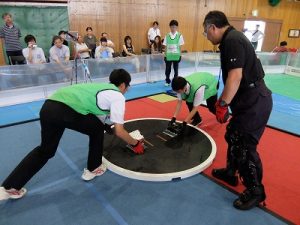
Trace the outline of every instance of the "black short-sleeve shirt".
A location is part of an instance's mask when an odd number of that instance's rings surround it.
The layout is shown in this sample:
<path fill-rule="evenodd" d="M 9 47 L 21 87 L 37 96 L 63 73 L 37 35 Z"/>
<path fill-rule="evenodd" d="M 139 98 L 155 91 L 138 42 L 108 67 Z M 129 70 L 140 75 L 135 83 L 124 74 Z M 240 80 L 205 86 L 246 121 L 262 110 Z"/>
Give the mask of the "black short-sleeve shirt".
<path fill-rule="evenodd" d="M 239 88 L 246 88 L 252 83 L 257 81 L 264 77 L 264 72 L 261 64 L 255 53 L 254 49 L 250 42 L 247 38 L 243 33 L 236 30 L 230 26 L 225 32 L 222 39 L 219 47 L 221 55 L 221 63 L 223 82 L 225 83 L 228 76 L 228 72 L 233 69 L 239 68 L 243 68 L 242 77 L 241 83 Z"/>

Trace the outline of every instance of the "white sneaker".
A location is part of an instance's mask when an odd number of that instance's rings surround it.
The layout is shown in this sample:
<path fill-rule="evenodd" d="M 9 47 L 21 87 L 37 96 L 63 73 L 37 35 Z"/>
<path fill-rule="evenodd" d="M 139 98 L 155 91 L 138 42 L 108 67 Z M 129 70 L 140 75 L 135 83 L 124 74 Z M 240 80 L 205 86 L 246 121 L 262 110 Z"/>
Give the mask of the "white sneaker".
<path fill-rule="evenodd" d="M 81 177 L 83 180 L 88 181 L 93 179 L 97 176 L 100 176 L 105 173 L 106 169 L 107 169 L 105 164 L 102 163 L 100 166 L 93 171 L 92 172 L 90 171 L 86 168 L 84 168 L 84 171 Z"/>
<path fill-rule="evenodd" d="M 165 87 L 167 87 L 171 85 L 169 83 L 165 83 Z"/>
<path fill-rule="evenodd" d="M 22 189 L 18 190 L 12 188 L 8 190 L 7 191 L 4 187 L 0 187 L 0 202 L 1 200 L 14 199 L 18 199 L 23 197 L 27 192 L 28 191 L 24 188 L 20 188 Z"/>

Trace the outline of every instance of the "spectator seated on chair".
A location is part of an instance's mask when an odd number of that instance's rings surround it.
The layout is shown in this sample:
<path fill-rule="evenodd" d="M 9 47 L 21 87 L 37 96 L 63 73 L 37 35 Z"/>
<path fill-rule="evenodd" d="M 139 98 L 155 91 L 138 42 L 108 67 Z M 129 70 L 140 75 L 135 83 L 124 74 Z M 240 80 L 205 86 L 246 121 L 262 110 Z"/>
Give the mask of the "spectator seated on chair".
<path fill-rule="evenodd" d="M 162 41 L 160 36 L 156 36 L 153 43 L 151 45 L 151 54 L 161 54 L 163 52 L 163 48 Z"/>
<path fill-rule="evenodd" d="M 107 39 L 107 46 L 113 49 L 115 48 L 115 47 L 114 43 L 107 37 L 109 36 L 108 33 L 104 32 L 101 34 L 101 39 L 102 37 Z M 101 43 L 100 44 L 101 46 Z"/>
<path fill-rule="evenodd" d="M 133 56 L 137 55 L 135 53 L 134 46 L 132 44 L 132 40 L 130 36 L 126 36 L 124 39 L 124 43 L 123 47 L 122 56 L 126 57 L 127 56 Z"/>
<path fill-rule="evenodd" d="M 49 51 L 50 58 L 50 62 L 53 62 L 61 64 L 63 62 L 68 62 L 70 57 L 70 52 L 69 48 L 65 45 L 63 45 L 63 42 L 60 36 L 54 36 L 53 39 L 54 46 L 51 47 Z"/>
<path fill-rule="evenodd" d="M 101 45 L 98 46 L 95 51 L 95 57 L 96 59 L 107 58 L 112 58 L 113 56 L 114 50 L 110 47 L 108 47 L 108 43 L 106 38 L 104 37 L 103 36 L 100 40 Z"/>
<path fill-rule="evenodd" d="M 36 39 L 34 36 L 29 34 L 24 39 L 24 40 L 28 47 L 23 49 L 22 52 L 27 62 L 27 64 L 37 64 L 46 63 L 46 60 L 43 49 L 37 46 Z"/>
<path fill-rule="evenodd" d="M 287 43 L 286 41 L 282 41 L 281 43 L 280 41 L 280 46 L 276 46 L 273 50 L 272 52 L 288 52 Z"/>

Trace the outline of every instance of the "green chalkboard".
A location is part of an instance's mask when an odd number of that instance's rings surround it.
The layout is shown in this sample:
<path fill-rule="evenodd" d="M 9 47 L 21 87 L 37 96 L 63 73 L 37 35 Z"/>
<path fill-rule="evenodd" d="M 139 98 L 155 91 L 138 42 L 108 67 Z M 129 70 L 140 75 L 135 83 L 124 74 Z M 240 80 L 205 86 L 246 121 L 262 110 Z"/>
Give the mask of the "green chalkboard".
<path fill-rule="evenodd" d="M 28 34 L 32 34 L 36 37 L 38 46 L 43 48 L 45 55 L 48 56 L 51 45 L 53 35 L 57 35 L 60 30 L 69 30 L 69 25 L 68 10 L 66 6 L 37 7 L 35 6 L 1 6 L 0 11 L 1 19 L 2 17 L 3 13 L 7 12 L 11 14 L 13 18 L 14 24 L 20 28 L 22 36 L 20 40 L 23 46 L 25 47 L 24 37 Z M 1 20 L 1 28 L 4 24 L 5 21 Z"/>

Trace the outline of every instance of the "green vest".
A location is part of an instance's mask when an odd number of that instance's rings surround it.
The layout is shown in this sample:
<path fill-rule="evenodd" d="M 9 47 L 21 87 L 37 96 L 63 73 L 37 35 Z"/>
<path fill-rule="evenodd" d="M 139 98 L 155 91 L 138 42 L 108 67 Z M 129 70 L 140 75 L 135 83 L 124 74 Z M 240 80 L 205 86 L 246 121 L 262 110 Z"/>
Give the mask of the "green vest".
<path fill-rule="evenodd" d="M 205 100 L 212 96 L 217 94 L 217 81 L 213 75 L 209 73 L 205 72 L 197 72 L 185 77 L 185 78 L 190 85 L 190 91 L 188 95 L 184 94 L 186 93 L 181 94 L 183 100 L 185 100 L 190 103 L 194 102 L 195 95 L 197 91 L 201 86 L 205 86 L 204 99 Z"/>
<path fill-rule="evenodd" d="M 62 88 L 56 91 L 53 95 L 49 97 L 49 99 L 64 103 L 73 109 L 77 112 L 84 115 L 90 114 L 99 115 L 110 115 L 110 110 L 105 109 L 101 109 L 97 104 L 97 94 L 102 91 L 109 90 L 114 90 L 120 92 L 118 88 L 114 84 L 102 83 L 90 83 L 88 84 L 78 84 Z"/>
<path fill-rule="evenodd" d="M 181 55 L 180 51 L 180 47 L 179 42 L 181 34 L 178 32 L 173 40 L 171 37 L 169 33 L 166 37 L 166 60 L 169 61 L 179 61 Z"/>

